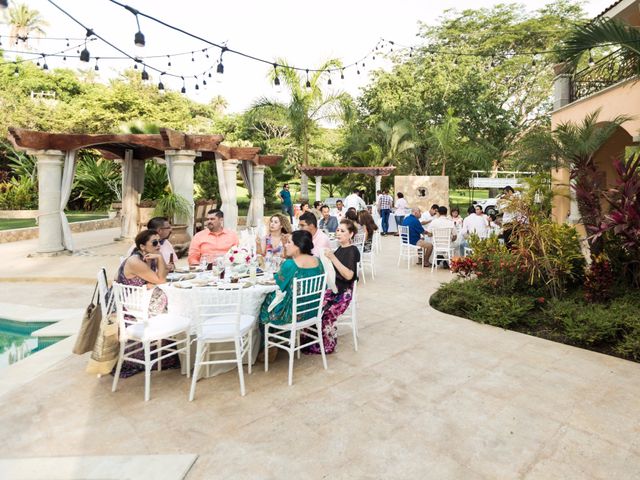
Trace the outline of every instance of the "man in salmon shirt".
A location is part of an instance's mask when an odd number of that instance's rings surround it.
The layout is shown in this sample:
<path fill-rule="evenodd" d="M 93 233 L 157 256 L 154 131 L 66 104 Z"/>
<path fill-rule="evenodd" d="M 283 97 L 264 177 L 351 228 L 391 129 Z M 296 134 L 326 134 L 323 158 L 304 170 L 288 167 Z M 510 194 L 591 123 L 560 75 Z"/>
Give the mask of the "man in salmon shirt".
<path fill-rule="evenodd" d="M 238 237 L 235 231 L 228 230 L 223 228 L 224 221 L 223 219 L 224 215 L 222 211 L 218 209 L 212 209 L 207 212 L 206 228 L 195 234 L 191 242 L 189 250 L 188 261 L 189 265 L 199 265 L 202 255 L 207 255 L 213 257 L 224 255 L 232 247 L 238 245 Z"/>

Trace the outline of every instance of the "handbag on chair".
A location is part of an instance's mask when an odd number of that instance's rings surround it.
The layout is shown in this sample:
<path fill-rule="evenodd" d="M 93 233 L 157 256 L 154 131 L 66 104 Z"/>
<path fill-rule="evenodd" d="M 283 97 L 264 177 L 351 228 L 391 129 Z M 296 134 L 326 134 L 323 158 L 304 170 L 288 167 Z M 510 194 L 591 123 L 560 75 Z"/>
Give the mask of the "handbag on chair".
<path fill-rule="evenodd" d="M 96 299 L 98 288 L 98 284 L 96 283 L 90 304 L 86 307 L 76 341 L 72 350 L 74 354 L 81 355 L 92 350 L 96 342 L 102 318 L 99 295 Z"/>
<path fill-rule="evenodd" d="M 102 320 L 95 344 L 86 368 L 86 372 L 92 374 L 105 375 L 110 373 L 117 362 L 120 346 L 118 324 L 115 313 L 112 313 Z"/>

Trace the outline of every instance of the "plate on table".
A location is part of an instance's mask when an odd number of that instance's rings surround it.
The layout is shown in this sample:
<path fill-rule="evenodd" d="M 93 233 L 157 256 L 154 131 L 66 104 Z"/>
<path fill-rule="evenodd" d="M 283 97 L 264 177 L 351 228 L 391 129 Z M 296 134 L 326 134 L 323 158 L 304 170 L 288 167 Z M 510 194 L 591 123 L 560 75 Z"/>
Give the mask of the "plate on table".
<path fill-rule="evenodd" d="M 190 271 L 188 266 L 183 266 L 179 267 L 176 267 L 174 271 L 174 273 L 189 273 L 189 271 Z"/>
<path fill-rule="evenodd" d="M 187 273 L 181 273 L 174 272 L 167 274 L 167 280 L 170 281 L 181 281 L 194 279 L 196 276 L 195 274 Z"/>
<path fill-rule="evenodd" d="M 182 281 L 171 284 L 176 288 L 187 289 L 189 289 L 193 287 L 193 284 L 190 282 L 192 281 Z"/>

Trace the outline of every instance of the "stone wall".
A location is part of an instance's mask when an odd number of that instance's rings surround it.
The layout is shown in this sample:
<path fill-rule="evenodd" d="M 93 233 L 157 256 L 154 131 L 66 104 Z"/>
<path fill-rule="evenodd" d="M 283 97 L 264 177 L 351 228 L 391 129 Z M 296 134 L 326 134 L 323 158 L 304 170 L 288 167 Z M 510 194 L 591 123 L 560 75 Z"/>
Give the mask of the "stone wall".
<path fill-rule="evenodd" d="M 36 218 L 38 214 L 39 210 L 0 210 L 0 219 L 27 219 Z"/>
<path fill-rule="evenodd" d="M 109 219 L 103 219 L 80 222 L 75 222 L 70 224 L 72 233 L 78 233 L 103 229 L 120 227 L 120 217 Z M 31 228 L 24 228 L 0 231 L 0 243 L 5 243 L 30 239 L 37 238 L 39 232 L 38 227 L 33 227 Z"/>
<path fill-rule="evenodd" d="M 427 210 L 434 204 L 443 205 L 449 207 L 449 181 L 448 176 L 395 176 L 394 181 L 395 193 L 402 192 L 410 207 L 419 207 L 423 212 Z"/>

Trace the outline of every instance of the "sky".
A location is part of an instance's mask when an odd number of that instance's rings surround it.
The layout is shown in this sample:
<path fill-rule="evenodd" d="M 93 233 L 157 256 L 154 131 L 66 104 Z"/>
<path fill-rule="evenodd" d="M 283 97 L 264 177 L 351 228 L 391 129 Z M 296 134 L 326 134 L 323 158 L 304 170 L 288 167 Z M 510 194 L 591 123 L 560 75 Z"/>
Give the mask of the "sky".
<path fill-rule="evenodd" d="M 136 9 L 209 40 L 269 61 L 284 57 L 289 64 L 309 68 L 317 67 L 330 58 L 340 58 L 345 65 L 359 60 L 371 52 L 382 37 L 402 45 L 416 45 L 419 21 L 434 25 L 445 10 L 488 7 L 502 2 L 490 0 L 443 0 L 436 2 L 421 0 L 397 0 L 393 2 L 378 0 L 324 0 L 320 2 L 306 2 L 298 0 L 245 0 L 223 1 L 201 0 L 121 0 Z M 171 58 L 171 68 L 166 58 L 148 60 L 148 64 L 161 70 L 187 76 L 201 73 L 213 66 L 213 78 L 204 77 L 208 84 L 196 92 L 193 78 L 186 81 L 187 95 L 199 102 L 207 102 L 216 95 L 222 95 L 228 102 L 227 112 L 242 112 L 259 97 L 282 98 L 266 77 L 274 67 L 227 53 L 223 56 L 224 74 L 220 82 L 216 81 L 215 64 L 221 50 L 211 47 L 208 60 L 202 52 L 206 44 L 140 17 L 141 29 L 145 36 L 146 46 L 141 49 L 135 47 L 133 39 L 137 28 L 134 15 L 107 0 L 53 0 L 61 7 L 97 33 L 133 56 L 164 55 L 172 53 L 195 51 L 192 63 L 190 54 Z M 48 37 L 84 37 L 85 31 L 45 0 L 26 0 L 28 7 L 39 10 L 49 24 L 45 31 Z M 345 71 L 345 81 L 336 74 L 332 80 L 335 87 L 356 95 L 369 79 L 368 71 L 372 68 L 388 68 L 378 59 L 375 63 L 368 59 L 359 77 L 354 69 Z M 101 80 L 105 81 L 124 69 L 133 67 L 133 61 L 99 61 Z M 89 43 L 92 58 L 89 67 L 95 66 L 95 57 L 121 55 L 99 41 Z M 47 60 L 49 67 L 87 68 L 88 64 L 80 62 L 74 50 L 65 63 L 60 58 Z M 610 5 L 613 0 L 592 0 L 584 3 L 588 16 L 594 16 Z M 53 52 L 66 48 L 66 42 L 43 41 L 32 46 L 36 51 Z M 164 76 L 163 82 L 167 88 L 180 91 L 183 81 Z M 533 11 L 549 2 L 539 0 L 527 0 L 527 8 Z M 151 81 L 157 84 L 159 74 L 150 71 Z M 8 27 L 0 24 L 0 35 L 8 35 Z"/>

